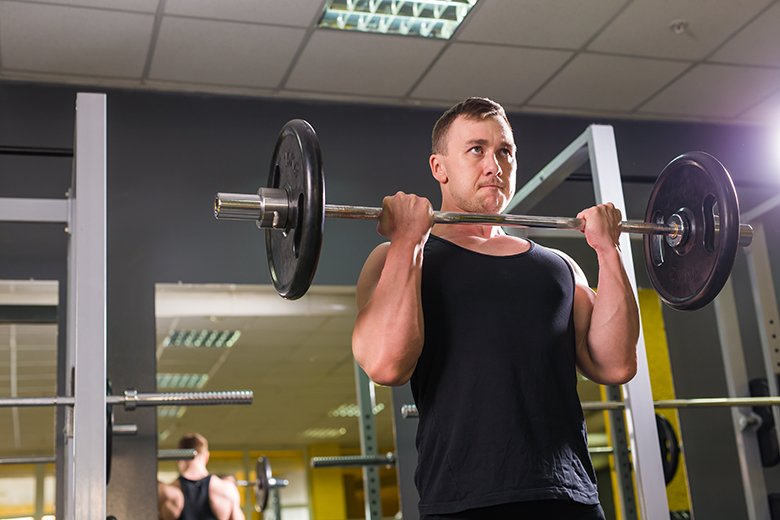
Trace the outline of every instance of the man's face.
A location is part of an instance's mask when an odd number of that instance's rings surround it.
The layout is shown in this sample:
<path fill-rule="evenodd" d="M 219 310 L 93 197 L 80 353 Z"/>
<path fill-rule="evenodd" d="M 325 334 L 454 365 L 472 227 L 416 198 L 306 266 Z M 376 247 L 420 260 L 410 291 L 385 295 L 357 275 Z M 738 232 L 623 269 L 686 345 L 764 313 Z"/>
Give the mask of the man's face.
<path fill-rule="evenodd" d="M 516 168 L 515 155 L 516 149 L 511 129 L 501 117 L 491 116 L 484 119 L 471 119 L 459 116 L 450 126 L 445 139 L 445 153 L 431 155 L 430 164 L 434 177 L 440 182 L 442 193 L 442 210 L 487 213 L 497 213 L 502 212 L 514 194 Z"/>

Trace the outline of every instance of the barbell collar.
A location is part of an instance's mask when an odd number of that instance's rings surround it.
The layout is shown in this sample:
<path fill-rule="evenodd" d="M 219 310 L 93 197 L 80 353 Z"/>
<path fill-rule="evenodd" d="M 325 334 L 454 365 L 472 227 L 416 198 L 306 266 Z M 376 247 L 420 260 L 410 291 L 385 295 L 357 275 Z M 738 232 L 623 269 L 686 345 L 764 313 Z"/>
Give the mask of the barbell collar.
<path fill-rule="evenodd" d="M 218 193 L 214 202 L 214 216 L 218 219 L 241 220 L 255 221 L 261 229 L 288 229 L 288 222 L 295 221 L 288 216 L 291 206 L 284 189 L 273 188 L 259 188 L 258 194 Z M 433 222 L 437 224 L 468 224 L 557 229 L 580 229 L 584 223 L 583 219 L 567 217 L 450 212 L 433 211 Z M 365 220 L 379 219 L 382 209 L 377 207 L 325 204 L 325 216 L 333 218 Z M 663 223 L 652 223 L 636 220 L 630 220 L 619 223 L 621 232 L 636 234 L 654 234 L 677 236 L 685 232 L 677 226 Z M 740 224 L 740 246 L 747 246 L 752 242 L 753 228 L 746 224 Z"/>

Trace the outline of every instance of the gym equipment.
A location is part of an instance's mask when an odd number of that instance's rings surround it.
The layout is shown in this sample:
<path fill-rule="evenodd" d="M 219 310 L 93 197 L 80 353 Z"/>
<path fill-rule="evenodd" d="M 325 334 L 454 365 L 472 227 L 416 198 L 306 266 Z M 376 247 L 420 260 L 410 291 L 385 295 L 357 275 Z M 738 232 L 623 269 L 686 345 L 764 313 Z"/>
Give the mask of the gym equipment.
<path fill-rule="evenodd" d="M 310 460 L 310 467 L 315 468 L 340 467 L 388 466 L 386 467 L 394 466 L 396 462 L 396 458 L 394 453 L 390 452 L 384 455 L 370 456 L 359 455 L 351 456 L 312 457 Z"/>
<path fill-rule="evenodd" d="M 703 152 L 689 152 L 674 159 L 662 171 L 652 192 L 646 212 L 646 221 L 621 221 L 621 232 L 637 233 L 645 235 L 645 254 L 651 281 L 661 297 L 670 306 L 679 310 L 695 310 L 712 301 L 722 288 L 732 269 L 738 245 L 748 245 L 752 239 L 752 227 L 739 223 L 739 207 L 735 189 L 727 170 L 716 158 Z M 319 141 L 313 128 L 305 120 L 295 119 L 284 125 L 276 142 L 266 187 L 259 188 L 257 194 L 217 193 L 212 211 L 217 219 L 252 220 L 265 231 L 268 262 L 274 286 L 281 297 L 296 300 L 305 294 L 312 282 L 319 258 L 325 217 L 368 220 L 379 218 L 382 208 L 325 204 L 325 184 Z M 500 214 L 481 214 L 446 212 L 434 212 L 433 222 L 444 224 L 473 224 L 571 229 L 581 229 L 583 220 L 575 218 Z"/>
<path fill-rule="evenodd" d="M 111 384 L 107 380 L 106 415 L 105 427 L 106 443 L 106 484 L 110 483 L 113 446 L 114 424 L 113 405 L 123 404 L 127 411 L 133 410 L 137 407 L 175 405 L 182 406 L 236 404 L 251 404 L 253 400 L 253 391 L 222 391 L 200 392 L 158 393 L 139 393 L 133 389 L 126 390 L 123 395 L 111 395 Z M 75 405 L 75 397 L 56 396 L 52 397 L 4 398 L 0 400 L 0 408 L 9 407 L 71 406 Z"/>
<path fill-rule="evenodd" d="M 285 487 L 289 485 L 289 481 L 285 479 L 277 479 L 273 477 L 271 466 L 267 457 L 262 456 L 257 458 L 256 467 L 256 478 L 254 482 L 242 481 L 238 481 L 236 485 L 253 485 L 255 493 L 255 508 L 257 512 L 262 512 L 267 508 L 270 494 L 272 490 Z"/>

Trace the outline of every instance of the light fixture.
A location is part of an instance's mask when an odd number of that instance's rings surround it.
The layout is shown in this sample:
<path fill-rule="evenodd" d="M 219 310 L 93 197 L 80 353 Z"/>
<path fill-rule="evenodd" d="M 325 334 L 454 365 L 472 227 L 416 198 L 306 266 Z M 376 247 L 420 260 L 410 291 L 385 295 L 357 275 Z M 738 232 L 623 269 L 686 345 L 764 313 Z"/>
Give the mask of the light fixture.
<path fill-rule="evenodd" d="M 166 418 L 171 419 L 177 419 L 182 417 L 186 413 L 187 407 L 185 406 L 157 406 L 157 414 L 158 418 L 162 419 Z"/>
<path fill-rule="evenodd" d="M 209 378 L 208 374 L 172 373 L 157 373 L 157 387 L 161 388 L 192 389 L 200 389 L 205 385 Z"/>
<path fill-rule="evenodd" d="M 163 339 L 163 347 L 201 347 L 228 348 L 232 347 L 241 336 L 241 332 L 237 330 L 218 330 L 197 329 L 193 330 L 173 330 Z"/>
<path fill-rule="evenodd" d="M 305 437 L 319 439 L 327 439 L 340 437 L 346 434 L 347 432 L 346 428 L 314 428 L 305 430 L 302 434 Z"/>
<path fill-rule="evenodd" d="M 443 39 L 450 39 L 478 0 L 431 0 L 427 1 L 399 0 L 328 0 L 318 26 L 331 29 Z"/>
<path fill-rule="evenodd" d="M 360 417 L 360 410 L 357 404 L 341 404 L 336 408 L 329 411 L 327 416 L 334 417 Z M 373 409 L 373 414 L 376 415 L 386 408 L 383 403 L 377 403 Z"/>

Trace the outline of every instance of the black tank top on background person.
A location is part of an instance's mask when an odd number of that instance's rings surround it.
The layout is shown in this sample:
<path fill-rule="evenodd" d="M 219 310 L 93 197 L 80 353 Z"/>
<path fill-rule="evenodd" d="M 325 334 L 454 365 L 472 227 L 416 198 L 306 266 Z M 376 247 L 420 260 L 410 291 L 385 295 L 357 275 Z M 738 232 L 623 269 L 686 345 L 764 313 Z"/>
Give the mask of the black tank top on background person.
<path fill-rule="evenodd" d="M 571 267 L 559 254 L 532 242 L 528 252 L 506 256 L 492 256 L 468 250 L 431 234 L 424 248 L 422 289 L 425 335 L 424 346 L 411 380 L 411 387 L 420 415 L 417 435 L 418 465 L 414 479 L 421 497 L 420 514 L 447 514 L 480 507 L 531 500 L 568 499 L 585 504 L 598 504 L 596 478 L 587 449 L 587 434 L 577 390 L 573 312 L 574 279 Z"/>
<path fill-rule="evenodd" d="M 209 497 L 209 486 L 211 474 L 206 477 L 196 481 L 190 480 L 180 475 L 178 480 L 184 496 L 184 507 L 178 520 L 217 520 L 216 516 L 211 509 Z"/>

